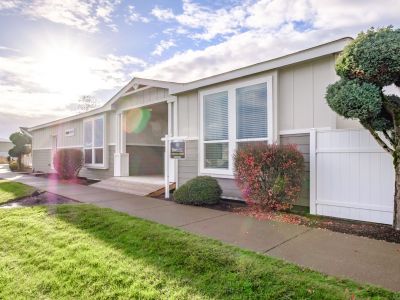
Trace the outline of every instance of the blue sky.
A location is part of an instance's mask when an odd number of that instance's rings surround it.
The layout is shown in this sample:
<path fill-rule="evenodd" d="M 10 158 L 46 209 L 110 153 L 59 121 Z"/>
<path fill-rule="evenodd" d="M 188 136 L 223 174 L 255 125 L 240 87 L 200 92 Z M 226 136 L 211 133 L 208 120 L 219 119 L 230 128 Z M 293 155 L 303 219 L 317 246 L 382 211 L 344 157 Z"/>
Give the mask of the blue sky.
<path fill-rule="evenodd" d="M 355 36 L 358 32 L 369 28 L 390 25 L 399 26 L 400 1 L 396 0 L 246 0 L 242 1 L 206 0 L 136 1 L 132 0 L 1 0 L 0 5 L 0 73 L 0 137 L 6 137 L 20 126 L 29 126 L 76 113 L 75 104 L 81 95 L 94 95 L 100 105 L 134 76 L 185 82 L 259 62 L 346 36 Z"/>

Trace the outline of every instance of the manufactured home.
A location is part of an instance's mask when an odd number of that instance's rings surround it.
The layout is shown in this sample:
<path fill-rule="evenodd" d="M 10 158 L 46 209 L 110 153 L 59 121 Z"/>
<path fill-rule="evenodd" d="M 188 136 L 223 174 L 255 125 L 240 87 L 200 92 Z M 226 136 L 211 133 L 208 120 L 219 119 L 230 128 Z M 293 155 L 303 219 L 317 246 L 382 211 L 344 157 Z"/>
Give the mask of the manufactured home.
<path fill-rule="evenodd" d="M 29 128 L 32 138 L 33 167 L 35 171 L 54 172 L 52 158 L 57 149 L 68 148 L 80 148 L 84 153 L 85 166 L 79 174 L 85 177 L 102 180 L 104 188 L 111 181 L 114 186 L 119 179 L 126 186 L 139 183 L 146 191 L 146 184 L 168 183 L 175 183 L 178 187 L 190 179 L 200 175 L 208 175 L 217 178 L 223 190 L 223 196 L 227 198 L 240 199 L 241 195 L 234 181 L 233 154 L 240 145 L 255 142 L 296 144 L 305 157 L 306 169 L 303 195 L 297 205 L 309 207 L 311 213 L 361 220 L 388 223 L 392 222 L 393 202 L 392 192 L 394 179 L 389 157 L 361 127 L 356 120 L 346 120 L 340 117 L 327 106 L 325 95 L 327 86 L 338 79 L 335 73 L 335 59 L 351 39 L 345 38 L 239 69 L 187 83 L 181 83 L 135 78 L 100 108 L 80 114 Z M 181 159 L 171 158 L 169 148 L 171 140 L 184 141 L 184 154 Z M 380 184 L 373 183 L 377 178 Z"/>

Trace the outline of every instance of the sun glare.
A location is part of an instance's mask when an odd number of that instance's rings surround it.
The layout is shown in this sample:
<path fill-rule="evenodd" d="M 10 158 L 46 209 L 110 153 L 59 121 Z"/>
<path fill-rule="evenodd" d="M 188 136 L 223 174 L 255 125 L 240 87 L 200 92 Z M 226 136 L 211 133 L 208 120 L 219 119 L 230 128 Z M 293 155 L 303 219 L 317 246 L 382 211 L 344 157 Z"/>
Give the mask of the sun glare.
<path fill-rule="evenodd" d="M 66 44 L 62 44 L 58 45 L 52 45 L 48 46 L 39 53 L 39 57 L 36 75 L 38 80 L 42 86 L 49 90 L 66 94 L 84 94 L 90 85 L 91 75 L 90 57 L 80 48 Z"/>

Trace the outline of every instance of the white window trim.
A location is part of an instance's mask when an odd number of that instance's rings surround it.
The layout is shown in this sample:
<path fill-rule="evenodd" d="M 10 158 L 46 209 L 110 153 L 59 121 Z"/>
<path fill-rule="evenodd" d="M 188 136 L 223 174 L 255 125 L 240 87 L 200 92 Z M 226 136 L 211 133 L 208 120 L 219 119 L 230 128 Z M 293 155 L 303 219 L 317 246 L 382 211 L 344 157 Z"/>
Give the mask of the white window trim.
<path fill-rule="evenodd" d="M 267 141 L 269 144 L 273 143 L 273 121 L 274 117 L 273 110 L 273 91 L 272 76 L 267 76 L 263 77 L 260 77 L 256 79 L 242 81 L 237 83 L 229 84 L 214 88 L 201 90 L 199 93 L 200 101 L 200 124 L 199 149 L 199 175 L 206 175 L 224 178 L 233 178 L 234 174 L 234 167 L 233 154 L 235 153 L 237 146 L 237 142 Z M 237 139 L 236 126 L 236 89 L 252 85 L 260 84 L 261 83 L 267 83 L 267 91 L 268 133 L 268 138 Z M 214 141 L 204 141 L 204 118 L 203 114 L 204 104 L 204 96 L 211 94 L 217 93 L 227 91 L 228 93 L 228 140 Z M 224 143 L 228 142 L 229 146 L 228 148 L 229 154 L 228 169 L 204 168 L 204 144 L 209 142 L 218 143 Z"/>
<path fill-rule="evenodd" d="M 108 153 L 107 149 L 106 132 L 106 117 L 104 113 L 103 115 L 99 115 L 89 118 L 85 119 L 83 122 L 83 151 L 85 157 L 85 151 L 85 150 L 90 148 L 87 148 L 85 146 L 85 123 L 91 122 L 92 124 L 92 148 L 91 146 L 92 154 L 92 163 L 95 158 L 95 149 L 103 149 L 103 163 L 99 164 L 94 163 L 88 164 L 85 163 L 84 166 L 87 168 L 93 168 L 104 169 L 108 167 L 106 161 L 108 161 L 107 158 Z M 95 128 L 94 121 L 98 119 L 103 119 L 103 146 L 101 147 L 96 147 L 94 146 L 95 132 Z"/>

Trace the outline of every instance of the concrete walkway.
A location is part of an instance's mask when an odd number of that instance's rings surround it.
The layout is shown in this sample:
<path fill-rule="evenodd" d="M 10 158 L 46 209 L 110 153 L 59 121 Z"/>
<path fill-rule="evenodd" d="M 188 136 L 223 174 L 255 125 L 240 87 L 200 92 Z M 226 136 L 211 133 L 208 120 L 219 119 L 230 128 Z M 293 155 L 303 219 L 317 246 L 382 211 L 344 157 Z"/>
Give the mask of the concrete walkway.
<path fill-rule="evenodd" d="M 61 183 L 51 180 L 24 175 L 16 175 L 0 167 L 0 178 L 8 178 L 57 194 L 85 203 L 89 203 L 127 213 L 131 215 L 175 227 L 197 234 L 217 239 L 237 246 L 280 258 L 331 275 L 348 278 L 363 283 L 368 283 L 381 286 L 396 291 L 400 291 L 400 245 L 376 240 L 311 228 L 283 223 L 259 221 L 253 218 L 241 216 L 226 212 L 199 207 L 179 205 L 172 202 L 99 189 L 94 187 Z"/>

